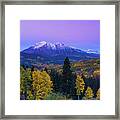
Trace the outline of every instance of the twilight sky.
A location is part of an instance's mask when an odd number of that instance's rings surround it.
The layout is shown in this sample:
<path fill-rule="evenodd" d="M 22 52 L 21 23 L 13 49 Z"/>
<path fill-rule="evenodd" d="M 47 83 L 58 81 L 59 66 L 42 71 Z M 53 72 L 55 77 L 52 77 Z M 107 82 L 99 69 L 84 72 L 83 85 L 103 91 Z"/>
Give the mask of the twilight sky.
<path fill-rule="evenodd" d="M 66 45 L 82 49 L 87 49 L 100 50 L 100 21 L 98 20 L 21 20 L 20 23 L 20 49 L 23 50 L 38 42 L 43 41 L 54 43 L 58 42 L 63 43 Z"/>

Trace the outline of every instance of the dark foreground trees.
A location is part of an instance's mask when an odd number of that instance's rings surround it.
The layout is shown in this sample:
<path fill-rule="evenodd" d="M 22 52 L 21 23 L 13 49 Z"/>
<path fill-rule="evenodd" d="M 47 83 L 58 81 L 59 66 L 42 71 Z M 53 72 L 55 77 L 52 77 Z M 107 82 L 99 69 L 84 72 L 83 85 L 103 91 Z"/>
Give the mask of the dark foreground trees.
<path fill-rule="evenodd" d="M 63 69 L 62 76 L 62 85 L 61 83 L 62 87 L 62 90 L 63 94 L 67 96 L 67 95 L 71 97 L 75 95 L 75 81 L 76 77 L 72 72 L 70 62 L 67 56 L 64 61 Z"/>

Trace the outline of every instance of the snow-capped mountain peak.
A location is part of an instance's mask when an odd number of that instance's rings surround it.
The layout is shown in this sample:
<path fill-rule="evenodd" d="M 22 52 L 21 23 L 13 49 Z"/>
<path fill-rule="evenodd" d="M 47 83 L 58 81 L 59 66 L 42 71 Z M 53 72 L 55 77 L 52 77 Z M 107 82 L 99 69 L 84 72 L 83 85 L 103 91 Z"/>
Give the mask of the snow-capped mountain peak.
<path fill-rule="evenodd" d="M 45 41 L 41 41 L 32 46 L 34 50 L 35 49 L 42 49 L 42 48 L 56 50 L 62 50 L 69 49 L 73 49 L 79 52 L 81 51 L 82 53 L 82 51 L 88 53 L 99 54 L 99 51 L 90 49 L 85 50 L 81 50 L 78 48 L 70 46 L 67 46 L 62 43 L 58 42 L 54 43 L 47 42 Z"/>
<path fill-rule="evenodd" d="M 55 44 L 50 43 L 48 44 L 47 42 L 47 47 L 51 48 L 52 49 L 56 49 L 56 48 Z"/>
<path fill-rule="evenodd" d="M 88 50 L 83 50 L 87 53 L 99 54 L 99 51 L 90 49 L 86 49 Z"/>
<path fill-rule="evenodd" d="M 47 42 L 46 41 L 43 41 L 39 42 L 34 45 L 34 49 L 37 49 L 47 44 Z"/>
<path fill-rule="evenodd" d="M 21 51 L 20 55 L 21 53 L 21 58 L 25 58 L 22 60 L 26 59 L 25 63 L 28 63 L 28 60 L 30 60 L 29 64 L 30 62 L 31 64 L 31 60 L 36 61 L 42 63 L 49 64 L 47 63 L 63 64 L 64 62 L 64 60 L 67 56 L 72 61 L 87 60 L 93 58 L 99 58 L 100 56 L 101 55 L 97 54 L 92 53 L 95 51 L 87 50 L 86 52 L 80 49 L 74 48 L 70 46 L 65 45 L 62 43 L 53 43 L 42 41 L 39 42 L 32 46 L 22 51 Z"/>
<path fill-rule="evenodd" d="M 62 43 L 56 42 L 58 43 L 55 43 L 56 46 L 63 47 L 65 45 Z"/>
<path fill-rule="evenodd" d="M 63 43 L 58 43 L 58 42 L 54 44 L 52 43 L 48 43 L 45 41 L 41 41 L 37 43 L 33 46 L 34 49 L 38 49 L 44 46 L 48 48 L 55 49 L 60 48 L 64 48 L 65 47 Z"/>

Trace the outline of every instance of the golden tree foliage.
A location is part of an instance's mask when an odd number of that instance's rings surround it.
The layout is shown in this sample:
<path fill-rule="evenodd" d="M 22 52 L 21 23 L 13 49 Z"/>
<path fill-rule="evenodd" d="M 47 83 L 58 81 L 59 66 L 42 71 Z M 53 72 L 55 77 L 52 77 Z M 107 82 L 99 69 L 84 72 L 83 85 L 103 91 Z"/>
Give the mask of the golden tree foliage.
<path fill-rule="evenodd" d="M 96 94 L 96 99 L 99 100 L 100 100 L 100 90 L 99 88 Z"/>
<path fill-rule="evenodd" d="M 35 99 L 40 100 L 40 99 L 44 99 L 48 96 L 52 89 L 53 84 L 51 80 L 50 81 L 50 76 L 48 75 L 46 71 L 41 71 L 43 72 L 36 70 L 38 71 L 35 71 L 32 73 L 33 83 L 32 82 L 33 89 L 35 93 L 34 92 L 35 96 Z"/>
<path fill-rule="evenodd" d="M 100 77 L 100 70 L 96 70 L 93 72 L 93 76 L 96 78 Z"/>
<path fill-rule="evenodd" d="M 93 90 L 89 87 L 87 87 L 87 90 L 85 92 L 85 99 L 92 99 L 94 95 L 93 92 Z"/>
<path fill-rule="evenodd" d="M 85 84 L 83 78 L 79 75 L 77 75 L 76 82 L 77 95 L 81 95 L 79 94 L 83 93 L 85 86 Z"/>
<path fill-rule="evenodd" d="M 20 93 L 24 93 L 25 89 L 24 84 L 25 75 L 25 71 L 23 67 L 21 67 L 20 70 L 20 76 L 21 74 L 20 79 Z"/>
<path fill-rule="evenodd" d="M 31 69 L 29 69 L 29 68 L 25 70 L 22 66 L 20 69 L 20 73 L 21 71 L 20 76 L 21 74 L 20 78 L 20 93 L 24 94 L 26 91 L 26 95 L 30 89 L 31 86 L 30 85 L 31 81 L 32 83 L 31 73 Z M 29 85 L 28 86 L 28 84 L 29 84 Z"/>
<path fill-rule="evenodd" d="M 27 92 L 27 100 L 34 100 L 35 97 L 33 95 L 31 90 L 30 90 L 28 91 Z"/>

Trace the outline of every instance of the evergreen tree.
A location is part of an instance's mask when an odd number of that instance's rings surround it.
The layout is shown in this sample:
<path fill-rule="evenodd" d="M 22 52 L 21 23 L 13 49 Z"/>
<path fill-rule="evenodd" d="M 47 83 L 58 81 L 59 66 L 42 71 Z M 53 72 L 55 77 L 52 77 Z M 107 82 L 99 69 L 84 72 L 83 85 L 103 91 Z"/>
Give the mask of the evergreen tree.
<path fill-rule="evenodd" d="M 62 78 L 63 76 L 62 83 L 62 90 L 63 94 L 67 96 L 68 94 L 71 98 L 75 93 L 74 94 L 75 90 L 75 82 L 74 75 L 72 73 L 69 59 L 67 56 L 64 61 L 63 69 Z"/>
<path fill-rule="evenodd" d="M 60 92 L 60 85 L 61 87 L 60 80 L 60 76 L 58 72 L 54 69 L 51 69 L 50 76 L 53 83 L 53 91 L 56 92 Z"/>
<path fill-rule="evenodd" d="M 32 72 L 33 72 L 35 68 L 32 64 L 31 71 Z"/>
<path fill-rule="evenodd" d="M 48 70 L 46 66 L 44 69 L 44 72 L 45 70 L 48 74 Z"/>

